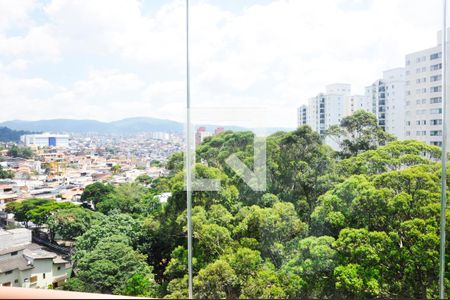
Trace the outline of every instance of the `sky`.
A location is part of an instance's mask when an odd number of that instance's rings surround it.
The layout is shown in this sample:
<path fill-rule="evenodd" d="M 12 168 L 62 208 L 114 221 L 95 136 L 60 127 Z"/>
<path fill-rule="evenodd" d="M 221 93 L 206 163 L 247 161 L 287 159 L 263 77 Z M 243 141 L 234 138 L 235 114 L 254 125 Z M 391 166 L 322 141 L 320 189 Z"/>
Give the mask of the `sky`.
<path fill-rule="evenodd" d="M 296 127 L 296 108 L 325 89 L 325 85 L 338 82 L 352 84 L 352 94 L 363 94 L 365 87 L 381 77 L 383 70 L 404 66 L 405 54 L 436 46 L 437 31 L 441 28 L 441 0 L 316 0 L 190 0 L 191 101 L 194 108 L 257 109 L 270 111 L 265 123 L 271 127 Z M 17 119 L 34 120 L 60 118 L 91 119 L 109 121 L 132 117 L 153 117 L 184 121 L 186 92 L 185 0 L 0 0 L 0 121 Z"/>

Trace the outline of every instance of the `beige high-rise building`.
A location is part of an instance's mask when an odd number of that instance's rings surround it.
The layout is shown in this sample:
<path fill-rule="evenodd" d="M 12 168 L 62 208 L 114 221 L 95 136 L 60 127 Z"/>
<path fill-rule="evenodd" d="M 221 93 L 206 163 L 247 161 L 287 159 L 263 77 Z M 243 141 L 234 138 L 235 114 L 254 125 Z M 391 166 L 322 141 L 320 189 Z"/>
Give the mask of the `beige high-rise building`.
<path fill-rule="evenodd" d="M 436 46 L 431 48 L 412 53 L 406 55 L 405 64 L 405 138 L 418 140 L 438 146 L 442 145 L 442 122 L 443 118 L 442 103 L 442 69 L 441 32 L 438 32 L 438 42 Z M 447 93 L 447 104 L 449 98 Z"/>

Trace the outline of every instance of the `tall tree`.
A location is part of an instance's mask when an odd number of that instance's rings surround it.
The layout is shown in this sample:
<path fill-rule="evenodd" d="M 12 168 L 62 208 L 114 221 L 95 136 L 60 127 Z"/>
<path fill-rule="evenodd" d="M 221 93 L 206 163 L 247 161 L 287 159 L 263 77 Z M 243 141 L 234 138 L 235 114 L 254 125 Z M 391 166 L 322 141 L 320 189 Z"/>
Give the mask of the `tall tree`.
<path fill-rule="evenodd" d="M 57 235 L 61 238 L 67 240 L 73 240 L 77 237 L 82 235 L 93 225 L 97 222 L 99 222 L 103 215 L 99 213 L 86 209 L 79 207 L 74 208 L 62 209 L 57 211 L 49 217 L 47 222 L 49 226 L 50 231 L 52 232 L 52 236 Z"/>
<path fill-rule="evenodd" d="M 126 238 L 119 235 L 100 240 L 93 250 L 80 259 L 77 266 L 76 278 L 82 283 L 81 287 L 82 291 L 103 293 L 110 294 L 124 294 L 151 296 L 157 295 L 157 286 L 151 273 L 152 269 L 147 265 L 145 256 L 135 251 L 129 246 Z M 133 286 L 132 283 L 138 283 L 138 286 Z"/>
<path fill-rule="evenodd" d="M 112 192 L 113 188 L 113 186 L 99 182 L 94 183 L 86 186 L 81 196 L 81 200 L 87 202 L 91 202 L 95 205 L 103 200 L 108 194 Z"/>
<path fill-rule="evenodd" d="M 362 110 L 358 110 L 351 115 L 342 119 L 340 125 L 331 126 L 328 130 L 327 135 L 335 139 L 340 147 L 340 155 L 343 157 L 348 157 L 353 156 L 365 151 L 374 149 L 387 143 L 395 140 L 395 136 L 384 131 L 378 124 L 377 117 L 372 113 Z"/>

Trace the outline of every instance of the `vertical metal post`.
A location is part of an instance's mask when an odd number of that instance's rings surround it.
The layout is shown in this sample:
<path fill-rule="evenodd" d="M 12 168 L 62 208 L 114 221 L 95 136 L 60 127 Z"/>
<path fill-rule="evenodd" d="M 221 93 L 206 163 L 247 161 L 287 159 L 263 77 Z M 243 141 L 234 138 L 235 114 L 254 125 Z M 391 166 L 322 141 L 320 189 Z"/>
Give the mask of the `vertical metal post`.
<path fill-rule="evenodd" d="M 187 82 L 186 91 L 186 135 L 185 139 L 186 145 L 185 159 L 186 183 L 187 209 L 187 225 L 188 239 L 187 243 L 188 251 L 188 291 L 189 299 L 193 299 L 193 285 L 192 262 L 192 188 L 192 168 L 191 133 L 190 97 L 190 77 L 189 54 L 189 0 L 186 0 L 186 84 Z"/>
<path fill-rule="evenodd" d="M 446 224 L 446 194 L 447 184 L 446 186 L 447 172 L 446 166 L 447 160 L 447 75 L 447 27 L 446 23 L 447 13 L 447 0 L 443 0 L 443 18 L 442 41 L 442 126 L 442 163 L 441 186 L 441 203 L 440 226 L 440 257 L 439 280 L 439 289 L 440 299 L 445 299 L 445 288 L 444 284 L 445 272 L 445 250 L 446 234 L 445 230 Z"/>

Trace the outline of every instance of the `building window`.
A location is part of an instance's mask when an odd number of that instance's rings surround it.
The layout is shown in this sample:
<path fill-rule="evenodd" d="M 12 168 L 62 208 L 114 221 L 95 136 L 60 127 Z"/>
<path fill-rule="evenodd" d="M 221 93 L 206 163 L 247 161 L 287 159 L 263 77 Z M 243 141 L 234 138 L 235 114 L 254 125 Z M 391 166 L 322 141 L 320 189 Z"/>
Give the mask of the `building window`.
<path fill-rule="evenodd" d="M 442 97 L 432 97 L 431 99 L 430 97 L 430 102 L 431 104 L 438 103 L 442 103 Z"/>
<path fill-rule="evenodd" d="M 46 277 L 46 274 L 44 272 L 43 274 L 43 279 L 47 278 Z"/>
<path fill-rule="evenodd" d="M 58 265 L 57 270 L 61 270 L 61 266 L 59 266 Z"/>
<path fill-rule="evenodd" d="M 12 253 L 11 251 L 11 256 L 14 256 L 18 254 L 18 251 L 13 251 Z"/>
<path fill-rule="evenodd" d="M 430 67 L 430 71 L 440 70 L 442 68 L 442 64 L 440 62 L 439 64 L 431 65 Z"/>
<path fill-rule="evenodd" d="M 442 76 L 441 74 L 437 75 L 434 75 L 430 77 L 430 82 L 433 82 L 441 80 Z"/>
<path fill-rule="evenodd" d="M 35 276 L 30 277 L 30 283 L 36 283 L 38 279 L 38 278 L 35 274 Z"/>
<path fill-rule="evenodd" d="M 435 131 L 430 131 L 430 136 L 442 136 L 442 131 L 440 130 L 433 130 Z"/>
<path fill-rule="evenodd" d="M 434 109 L 430 109 L 430 114 L 442 114 L 442 108 L 436 108 Z"/>
<path fill-rule="evenodd" d="M 442 125 L 442 119 L 432 119 L 431 121 L 430 119 L 430 124 L 433 125 Z"/>
<path fill-rule="evenodd" d="M 5 282 L 7 283 L 3 283 L 2 286 L 6 287 L 11 286 L 11 282 Z"/>
<path fill-rule="evenodd" d="M 410 136 L 411 134 L 411 132 L 410 131 L 406 131 L 406 136 Z"/>
<path fill-rule="evenodd" d="M 406 65 L 410 65 L 410 60 L 408 60 L 410 59 L 406 60 Z"/>
<path fill-rule="evenodd" d="M 426 120 L 417 120 L 416 123 L 416 125 L 426 125 Z"/>
<path fill-rule="evenodd" d="M 11 270 L 7 271 L 6 270 L 5 275 L 13 274 L 11 273 L 14 271 Z"/>
<path fill-rule="evenodd" d="M 432 145 L 438 146 L 442 146 L 442 142 L 434 141 L 429 143 Z"/>
<path fill-rule="evenodd" d="M 440 92 L 442 91 L 442 87 L 440 86 L 434 86 L 436 87 L 431 87 L 430 90 L 430 92 Z"/>
<path fill-rule="evenodd" d="M 442 54 L 442 52 L 437 52 L 439 53 L 434 53 L 430 55 L 430 60 L 432 60 L 436 59 L 441 58 Z"/>
<path fill-rule="evenodd" d="M 14 282 L 16 284 L 20 281 L 17 279 L 15 279 Z"/>

